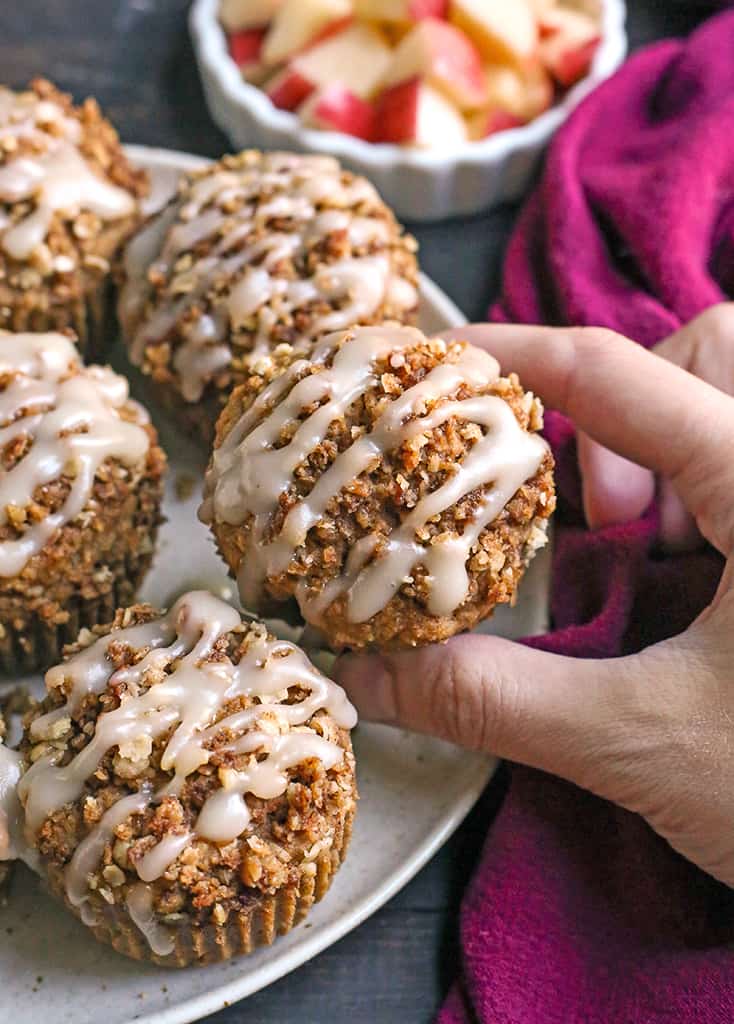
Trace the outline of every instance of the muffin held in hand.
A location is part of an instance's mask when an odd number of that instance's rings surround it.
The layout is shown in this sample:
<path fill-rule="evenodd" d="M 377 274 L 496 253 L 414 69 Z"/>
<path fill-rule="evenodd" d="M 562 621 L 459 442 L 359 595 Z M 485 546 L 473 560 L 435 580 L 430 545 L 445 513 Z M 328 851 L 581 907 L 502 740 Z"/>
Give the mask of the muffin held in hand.
<path fill-rule="evenodd" d="M 93 931 L 96 937 L 124 954 L 172 967 L 209 962 L 248 952 L 288 931 L 326 891 L 348 845 L 357 796 L 350 733 L 357 716 L 340 688 L 321 674 L 295 645 L 272 638 L 263 624 L 244 621 L 232 607 L 204 591 L 183 595 L 165 616 L 144 604 L 119 611 L 111 626 L 83 632 L 77 645 L 45 676 L 49 696 L 27 719 L 21 752 L 28 767 L 18 787 L 28 838 L 38 850 L 41 871 L 52 889 Z"/>
<path fill-rule="evenodd" d="M 394 217 L 367 181 L 342 170 L 337 161 L 328 157 L 246 151 L 183 179 L 177 197 L 129 243 L 124 263 L 125 281 L 118 307 L 132 362 L 153 378 L 159 398 L 195 436 L 211 441 L 216 420 L 233 386 L 252 380 L 256 386 L 282 369 L 318 335 L 358 323 L 375 323 L 387 318 L 413 323 L 418 303 L 415 240 L 403 234 Z"/>
<path fill-rule="evenodd" d="M 294 597 L 305 620 L 320 629 L 332 647 L 398 647 L 440 641 L 478 624 L 501 602 L 513 601 L 522 575 L 535 550 L 545 543 L 547 521 L 555 505 L 551 453 L 537 432 L 542 426 L 542 405 L 532 394 L 524 392 L 515 375 L 501 378 L 497 362 L 485 352 L 464 343 L 430 339 L 414 328 L 385 324 L 329 334 L 318 342 L 309 359 L 298 361 L 257 393 L 248 385 L 235 390 L 221 417 L 200 515 L 211 526 L 222 555 L 237 578 L 244 607 L 270 611 Z"/>
<path fill-rule="evenodd" d="M 147 193 L 147 176 L 129 166 L 113 127 L 103 118 L 95 101 L 90 99 L 79 107 L 47 81 L 35 80 L 27 92 L 17 93 L 0 87 L 0 327 L 16 331 L 74 330 L 79 340 L 79 348 L 87 358 L 99 355 L 104 340 L 110 293 L 110 269 L 122 245 L 140 222 L 139 200 Z"/>
<path fill-rule="evenodd" d="M 105 367 L 82 367 L 73 342 L 60 334 L 0 334 L 0 670 L 30 671 L 57 661 L 63 645 L 75 639 L 81 627 L 111 620 L 116 608 L 131 601 L 151 561 L 159 521 L 165 458 L 144 408 L 128 399 L 128 382 Z"/>

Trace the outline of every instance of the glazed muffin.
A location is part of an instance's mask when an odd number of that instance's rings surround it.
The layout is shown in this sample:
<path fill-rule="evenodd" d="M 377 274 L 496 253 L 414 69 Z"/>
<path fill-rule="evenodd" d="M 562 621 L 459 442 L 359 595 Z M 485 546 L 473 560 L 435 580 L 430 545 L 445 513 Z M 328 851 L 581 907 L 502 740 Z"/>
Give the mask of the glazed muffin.
<path fill-rule="evenodd" d="M 263 624 L 243 621 L 237 610 L 202 590 L 183 595 L 165 616 L 145 604 L 119 611 L 111 626 L 83 632 L 77 645 L 45 676 L 49 696 L 27 719 L 21 750 L 28 768 L 18 787 L 28 838 L 39 854 L 40 868 L 50 887 L 93 931 L 97 938 L 129 956 L 173 967 L 209 962 L 248 952 L 288 931 L 326 891 L 348 845 L 357 796 L 350 732 L 357 718 L 342 689 L 322 675 L 296 646 L 272 638 Z"/>
<path fill-rule="evenodd" d="M 26 92 L 16 93 L 0 87 L 0 329 L 23 331 L 74 330 L 80 350 L 87 358 L 99 355 L 104 338 L 110 295 L 110 270 L 123 244 L 140 222 L 140 199 L 148 192 L 145 174 L 132 168 L 124 156 L 116 132 L 102 115 L 95 101 L 88 99 L 78 108 L 50 83 L 39 78 Z"/>
<path fill-rule="evenodd" d="M 501 602 L 513 601 L 522 575 L 535 550 L 545 542 L 547 521 L 554 507 L 553 458 L 541 437 L 542 407 L 537 398 L 523 390 L 515 375 L 501 378 L 497 362 L 485 352 L 464 343 L 430 339 L 414 328 L 385 325 L 331 333 L 318 343 L 309 358 L 298 361 L 256 395 L 247 386 L 235 390 L 221 417 L 200 515 L 211 527 L 221 553 L 238 582 L 244 607 L 271 613 L 283 602 L 296 601 L 304 620 L 322 631 L 331 647 L 400 647 L 439 641 L 477 625 Z"/>
<path fill-rule="evenodd" d="M 151 561 L 159 521 L 165 458 L 144 408 L 129 399 L 127 381 L 103 366 L 82 367 L 72 340 L 60 334 L 0 334 L 0 668 L 4 671 L 30 671 L 57 661 L 63 645 L 75 639 L 81 627 L 109 621 L 120 603 L 130 603 Z"/>
<path fill-rule="evenodd" d="M 330 157 L 246 151 L 183 179 L 176 198 L 129 243 L 124 262 L 125 280 L 118 309 L 131 360 L 153 379 L 157 398 L 176 414 L 177 421 L 194 436 L 212 441 L 216 420 L 233 387 L 250 381 L 257 389 L 326 331 L 392 318 L 409 324 L 415 321 L 418 301 L 415 241 L 403 232 L 370 183 L 345 171 Z"/>

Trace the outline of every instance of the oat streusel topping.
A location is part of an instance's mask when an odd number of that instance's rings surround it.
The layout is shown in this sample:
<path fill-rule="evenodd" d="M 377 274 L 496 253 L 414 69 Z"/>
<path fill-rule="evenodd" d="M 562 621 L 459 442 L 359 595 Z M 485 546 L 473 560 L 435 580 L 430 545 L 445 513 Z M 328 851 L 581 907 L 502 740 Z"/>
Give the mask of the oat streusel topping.
<path fill-rule="evenodd" d="M 145 605 L 120 612 L 111 630 L 85 633 L 69 658 L 46 674 L 49 697 L 28 720 L 22 751 L 30 765 L 19 787 L 29 834 L 34 836 L 42 859 L 63 867 L 66 898 L 92 923 L 97 919 L 97 899 L 125 906 L 133 920 L 148 921 L 153 907 L 159 924 L 176 913 L 226 913 L 241 906 L 242 893 L 270 892 L 293 880 L 332 838 L 332 817 L 341 821 L 354 805 L 353 762 L 348 735 L 356 717 L 342 690 L 320 673 L 297 647 L 270 637 L 264 626 L 244 622 L 231 606 L 203 591 L 183 595 L 164 617 Z M 166 935 L 155 930 L 147 937 L 163 949 Z"/>
<path fill-rule="evenodd" d="M 501 378 L 497 362 L 487 353 L 465 343 L 425 337 L 419 330 L 399 325 L 381 325 L 330 334 L 319 341 L 308 358 L 296 362 L 255 396 L 243 388 L 234 393 L 224 413 L 206 484 L 201 517 L 211 525 L 223 554 L 238 579 L 244 606 L 265 612 L 273 601 L 294 597 L 305 620 L 335 637 L 372 638 L 375 621 L 380 620 L 379 642 L 413 642 L 418 623 L 427 641 L 444 638 L 487 614 L 498 600 L 509 600 L 534 549 L 545 541 L 544 523 L 553 508 L 552 457 L 538 432 L 542 424 L 542 406 L 533 395 L 524 393 L 515 377 Z"/>
<path fill-rule="evenodd" d="M 182 183 L 177 197 L 128 245 L 125 263 L 126 281 L 120 301 L 120 317 L 129 341 L 132 360 L 160 382 L 174 382 L 186 402 L 196 403 L 211 382 L 222 387 L 241 382 L 250 373 L 267 375 L 290 360 L 296 351 L 324 331 L 390 318 L 413 322 L 418 300 L 414 239 L 401 234 L 394 218 L 370 183 L 345 171 L 330 157 L 247 151 L 190 176 Z"/>

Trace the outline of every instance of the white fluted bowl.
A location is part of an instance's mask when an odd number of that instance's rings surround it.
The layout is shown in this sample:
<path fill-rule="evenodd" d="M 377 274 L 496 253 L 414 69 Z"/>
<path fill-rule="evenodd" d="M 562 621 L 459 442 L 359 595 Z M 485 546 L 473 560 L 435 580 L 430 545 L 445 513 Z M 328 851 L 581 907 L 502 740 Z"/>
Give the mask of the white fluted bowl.
<path fill-rule="evenodd" d="M 407 220 L 430 221 L 475 213 L 500 203 L 518 200 L 527 190 L 538 159 L 550 138 L 580 100 L 620 65 L 627 49 L 624 0 L 602 0 L 602 38 L 588 75 L 565 95 L 562 101 L 526 125 L 499 133 L 480 141 L 467 143 L 448 152 L 441 150 L 418 150 L 385 143 L 369 143 L 348 135 L 306 128 L 295 114 L 275 108 L 264 92 L 243 80 L 240 71 L 228 53 L 226 36 L 217 18 L 219 0 L 193 0 L 189 24 L 210 114 L 236 148 L 279 149 L 332 154 L 354 171 L 370 179 L 399 217 Z"/>

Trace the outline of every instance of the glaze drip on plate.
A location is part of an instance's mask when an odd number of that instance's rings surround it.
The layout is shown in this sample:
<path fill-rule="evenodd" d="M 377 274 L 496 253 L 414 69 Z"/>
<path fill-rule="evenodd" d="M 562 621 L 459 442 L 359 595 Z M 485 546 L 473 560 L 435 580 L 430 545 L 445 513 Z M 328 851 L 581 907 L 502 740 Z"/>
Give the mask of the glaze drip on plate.
<path fill-rule="evenodd" d="M 428 571 L 430 614 L 449 617 L 468 595 L 466 563 L 482 532 L 498 515 L 521 486 L 536 473 L 548 449 L 542 438 L 522 429 L 508 403 L 494 394 L 455 400 L 462 386 L 484 391 L 499 379 L 499 365 L 487 352 L 465 345 L 455 361 L 437 365 L 423 379 L 387 403 L 369 432 L 356 437 L 347 449 L 340 451 L 309 492 L 289 510 L 276 537 L 268 534 L 282 494 L 292 487 L 294 472 L 327 437 L 330 425 L 379 382 L 376 364 L 425 342 L 422 333 L 406 326 L 359 327 L 346 334 L 333 333 L 320 340 L 308 361 L 299 360 L 263 390 L 213 454 L 200 515 L 205 521 L 239 525 L 253 517 L 237 578 L 242 600 L 246 607 L 257 608 L 264 581 L 285 572 L 310 531 L 325 514 L 332 499 L 385 456 L 408 441 L 454 418 L 477 424 L 483 433 L 443 485 L 423 497 L 387 538 L 368 535 L 355 544 L 341 574 L 327 583 L 315 598 L 302 587 L 296 594 L 304 619 L 317 625 L 324 610 L 341 595 L 347 594 L 349 620 L 362 623 L 383 609 L 419 563 Z M 479 487 L 485 490 L 479 509 L 461 534 L 424 543 L 417 539 L 422 527 Z M 278 446 L 283 428 L 297 421 L 297 427 L 287 443 Z"/>
<path fill-rule="evenodd" d="M 113 631 L 46 673 L 47 689 L 62 688 L 66 698 L 64 705 L 32 721 L 30 735 L 36 743 L 64 728 L 89 694 L 100 694 L 119 685 L 124 690 L 118 707 L 98 715 L 93 736 L 67 765 L 55 764 L 53 755 L 43 756 L 31 765 L 18 786 L 29 836 L 34 836 L 48 816 L 81 796 L 87 782 L 107 754 L 115 749 L 121 758 L 147 757 L 156 742 L 166 742 L 159 766 L 170 778 L 158 789 L 143 781 L 136 791 L 114 803 L 80 843 L 66 869 L 65 884 L 68 901 L 83 909 L 90 924 L 88 879 L 119 825 L 135 814 L 141 814 L 165 796 L 180 794 L 189 777 L 209 761 L 213 751 L 247 755 L 244 768 L 219 767 L 220 788 L 209 796 L 189 829 L 172 833 L 152 847 L 136 865 L 141 884 L 128 894 L 128 910 L 141 928 L 160 948 L 167 943 L 160 930 L 153 934 L 146 885 L 161 877 L 186 846 L 198 838 L 226 844 L 244 833 L 250 821 L 247 794 L 267 800 L 285 793 L 291 768 L 316 757 L 327 770 L 341 764 L 345 752 L 339 744 L 323 738 L 310 720 L 323 709 L 340 727 L 353 728 L 357 715 L 340 687 L 321 674 L 295 645 L 267 637 L 265 631 L 253 633 L 239 662 L 234 663 L 217 643 L 232 632 L 245 632 L 238 611 L 205 591 L 184 594 L 164 617 Z M 115 670 L 108 652 L 111 644 L 147 652 L 137 663 Z M 239 697 L 247 699 L 247 707 L 230 710 Z"/>
<path fill-rule="evenodd" d="M 104 221 L 118 220 L 135 212 L 135 201 L 129 193 L 108 181 L 94 170 L 80 148 L 82 130 L 79 121 L 50 100 L 41 98 L 31 92 L 17 93 L 0 87 L 0 139 L 4 161 L 0 166 L 0 202 L 9 206 L 21 203 L 32 205 L 31 212 L 25 211 L 16 219 L 4 214 L 0 222 L 0 245 L 7 255 L 18 261 L 27 259 L 46 238 L 54 215 L 74 216 L 83 211 L 89 211 Z"/>
<path fill-rule="evenodd" d="M 141 365 L 148 345 L 163 341 L 178 324 L 184 339 L 172 358 L 184 399 L 196 403 L 208 382 L 232 360 L 231 332 L 254 331 L 253 349 L 240 357 L 253 366 L 270 355 L 273 329 L 279 321 L 291 324 L 294 343 L 302 345 L 321 334 L 368 320 L 387 303 L 397 318 L 417 308 L 417 288 L 393 269 L 389 247 L 396 237 L 394 223 L 377 214 L 385 211 L 373 186 L 360 177 L 346 179 L 337 161 L 327 157 L 272 153 L 202 172 L 183 187 L 178 197 L 143 229 L 127 248 L 125 261 L 126 279 L 118 310 L 130 344 L 132 362 Z M 320 256 L 311 267 L 309 260 L 334 234 L 347 236 L 351 255 L 330 261 Z M 164 298 L 149 303 L 161 281 L 165 286 Z M 292 265 L 310 268 L 294 275 Z"/>
<path fill-rule="evenodd" d="M 55 531 L 78 516 L 91 496 L 96 472 L 106 459 L 116 459 L 129 468 L 144 459 L 150 447 L 149 435 L 142 424 L 148 421 L 143 409 L 128 400 L 128 382 L 107 368 L 79 366 L 77 350 L 67 337 L 56 334 L 0 334 L 0 451 L 9 452 L 14 445 L 21 451 L 9 468 L 0 468 L 0 524 L 12 523 L 19 531 L 19 537 L 0 541 L 0 576 L 13 577 L 20 573 L 31 558 L 43 548 Z M 36 522 L 26 519 L 26 511 L 37 488 L 58 480 L 65 475 L 72 477 L 69 493 L 58 509 Z M 131 422 L 120 415 L 123 407 L 134 411 L 138 422 Z"/>

